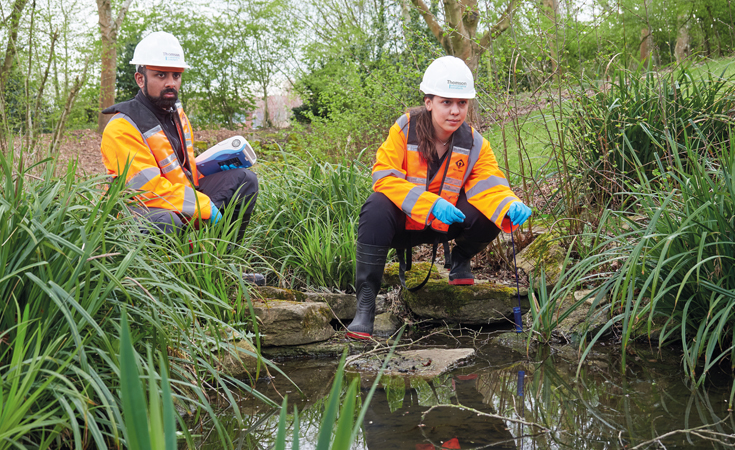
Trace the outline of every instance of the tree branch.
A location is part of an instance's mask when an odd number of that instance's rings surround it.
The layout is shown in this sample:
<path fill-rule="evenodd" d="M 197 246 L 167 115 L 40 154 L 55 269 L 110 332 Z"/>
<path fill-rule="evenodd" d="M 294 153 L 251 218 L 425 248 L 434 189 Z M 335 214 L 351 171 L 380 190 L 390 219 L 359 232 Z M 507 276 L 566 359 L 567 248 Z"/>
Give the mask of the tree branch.
<path fill-rule="evenodd" d="M 451 48 L 447 48 L 446 32 L 440 25 L 423 0 L 411 0 L 415 7 L 417 8 L 432 32 L 447 53 L 452 54 Z"/>
<path fill-rule="evenodd" d="M 134 0 L 125 0 L 119 11 L 116 19 L 114 23 L 112 33 L 116 36 L 120 28 L 127 12 L 129 8 L 133 1 Z"/>
<path fill-rule="evenodd" d="M 503 13 L 499 19 L 498 22 L 485 32 L 479 42 L 479 46 L 482 52 L 489 47 L 491 41 L 508 29 L 510 26 L 510 22 L 512 14 L 518 0 L 511 0 Z"/>

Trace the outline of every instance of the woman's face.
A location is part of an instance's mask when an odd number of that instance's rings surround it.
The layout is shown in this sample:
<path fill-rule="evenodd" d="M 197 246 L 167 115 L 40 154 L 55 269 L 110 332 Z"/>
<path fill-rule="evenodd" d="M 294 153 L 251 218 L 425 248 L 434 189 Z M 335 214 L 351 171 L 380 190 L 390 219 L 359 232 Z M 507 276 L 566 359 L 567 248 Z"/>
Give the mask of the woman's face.
<path fill-rule="evenodd" d="M 464 99 L 444 98 L 437 95 L 432 98 L 424 98 L 425 104 L 427 110 L 432 112 L 432 120 L 434 127 L 436 137 L 440 139 L 446 138 L 460 127 L 465 120 L 468 111 L 469 99 Z"/>

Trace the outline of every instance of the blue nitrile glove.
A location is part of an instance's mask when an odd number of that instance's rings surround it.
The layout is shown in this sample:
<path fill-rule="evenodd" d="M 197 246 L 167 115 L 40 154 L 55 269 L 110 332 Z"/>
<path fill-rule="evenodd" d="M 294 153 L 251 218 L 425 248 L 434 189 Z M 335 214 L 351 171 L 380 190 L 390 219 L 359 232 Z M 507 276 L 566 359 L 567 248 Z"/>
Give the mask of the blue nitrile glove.
<path fill-rule="evenodd" d="M 211 215 L 209 219 L 208 218 L 208 223 L 211 225 L 215 225 L 221 220 L 222 216 L 221 212 L 218 209 L 214 203 L 211 203 Z"/>
<path fill-rule="evenodd" d="M 455 223 L 460 223 L 464 221 L 465 217 L 461 210 L 460 210 L 443 198 L 440 198 L 434 205 L 431 213 L 440 221 L 448 225 Z"/>
<path fill-rule="evenodd" d="M 232 165 L 227 165 L 221 166 L 221 169 L 224 171 L 239 168 L 243 166 L 240 164 L 230 164 Z"/>
<path fill-rule="evenodd" d="M 530 208 L 521 202 L 513 202 L 510 207 L 507 214 L 508 217 L 514 225 L 520 226 L 531 216 L 532 212 L 531 208 Z"/>

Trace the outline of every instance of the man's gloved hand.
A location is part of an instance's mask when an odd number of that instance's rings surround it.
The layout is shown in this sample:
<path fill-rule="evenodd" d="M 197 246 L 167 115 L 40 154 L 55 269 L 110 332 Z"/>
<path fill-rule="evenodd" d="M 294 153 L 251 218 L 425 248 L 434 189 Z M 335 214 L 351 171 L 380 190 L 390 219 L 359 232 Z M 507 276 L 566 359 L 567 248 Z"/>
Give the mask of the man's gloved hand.
<path fill-rule="evenodd" d="M 465 217 L 461 210 L 460 210 L 443 198 L 440 198 L 434 205 L 431 213 L 440 221 L 448 225 L 455 223 L 460 223 L 464 221 Z"/>
<path fill-rule="evenodd" d="M 234 164 L 221 166 L 221 169 L 224 171 L 238 168 L 242 167 L 242 164 L 237 163 L 239 164 Z"/>
<path fill-rule="evenodd" d="M 531 208 L 530 208 L 521 202 L 513 202 L 510 207 L 507 214 L 508 217 L 514 225 L 520 226 L 531 216 L 532 212 Z"/>
<path fill-rule="evenodd" d="M 208 223 L 211 225 L 215 225 L 221 220 L 222 216 L 221 212 L 218 209 L 214 203 L 211 203 L 211 215 L 209 219 L 208 218 Z"/>

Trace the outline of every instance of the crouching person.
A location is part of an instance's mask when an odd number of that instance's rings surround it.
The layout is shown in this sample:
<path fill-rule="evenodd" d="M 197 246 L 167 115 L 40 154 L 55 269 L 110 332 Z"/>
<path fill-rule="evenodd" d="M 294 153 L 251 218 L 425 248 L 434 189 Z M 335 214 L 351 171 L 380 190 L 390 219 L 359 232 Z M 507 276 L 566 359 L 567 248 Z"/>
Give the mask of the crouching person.
<path fill-rule="evenodd" d="M 196 168 L 191 125 L 178 99 L 184 70 L 189 67 L 185 62 L 183 50 L 175 36 L 165 32 L 154 32 L 142 40 L 136 47 L 131 63 L 136 66 L 135 81 L 141 89 L 133 99 L 109 107 L 102 112 L 113 115 L 103 133 L 101 147 L 102 156 L 109 175 L 116 179 L 129 164 L 125 179 L 125 188 L 142 191 L 136 198 L 145 206 L 132 209 L 140 218 L 143 232 L 175 233 L 192 221 L 203 220 L 215 226 L 222 217 L 221 209 L 234 208 L 233 217 L 244 216 L 237 238 L 241 241 L 256 203 L 258 191 L 258 180 L 253 172 L 238 166 L 227 166 L 227 170 L 201 177 Z M 247 280 L 264 285 L 263 275 L 246 273 Z"/>
<path fill-rule="evenodd" d="M 372 336 L 375 313 L 375 299 L 380 287 L 387 255 L 390 248 L 407 249 L 420 244 L 454 240 L 449 277 L 449 285 L 470 285 L 475 283 L 470 263 L 473 256 L 485 248 L 502 230 L 508 233 L 524 223 L 532 212 L 511 190 L 489 144 L 480 133 L 465 122 L 470 98 L 475 98 L 474 81 L 471 71 L 462 60 L 447 55 L 432 62 L 425 72 L 420 88 L 424 95 L 424 105 L 400 117 L 391 128 L 387 139 L 378 150 L 372 173 L 374 191 L 361 208 L 356 249 L 356 271 L 357 313 L 347 329 L 347 338 L 368 339 Z"/>

